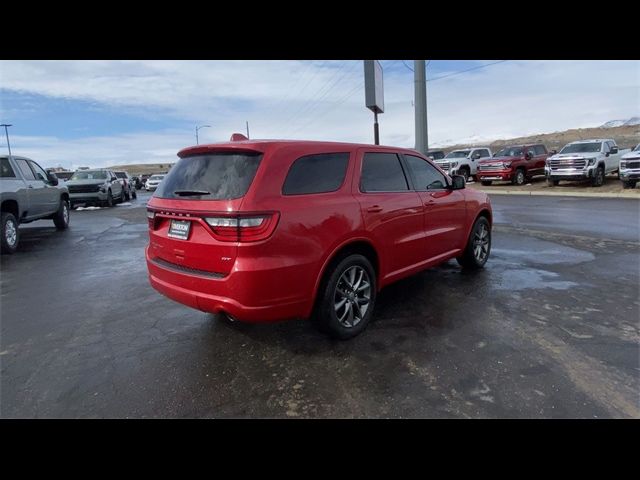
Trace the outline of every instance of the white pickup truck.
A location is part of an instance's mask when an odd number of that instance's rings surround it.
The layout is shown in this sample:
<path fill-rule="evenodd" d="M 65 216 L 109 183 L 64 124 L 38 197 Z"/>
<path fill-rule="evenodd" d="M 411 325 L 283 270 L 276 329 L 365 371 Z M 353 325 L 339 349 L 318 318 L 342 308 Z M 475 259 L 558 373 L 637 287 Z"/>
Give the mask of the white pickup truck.
<path fill-rule="evenodd" d="M 603 186 L 605 174 L 618 171 L 620 157 L 630 149 L 619 151 L 617 144 L 613 139 L 591 139 L 572 142 L 563 147 L 560 152 L 552 156 L 548 157 L 545 168 L 545 174 L 549 186 L 557 186 L 560 180 L 589 180 L 593 186 Z"/>
<path fill-rule="evenodd" d="M 477 172 L 477 165 L 479 161 L 492 158 L 492 153 L 490 149 L 486 147 L 473 147 L 465 149 L 450 151 L 444 158 L 435 160 L 438 166 L 451 175 L 462 175 L 466 182 L 469 177 L 476 176 Z"/>
<path fill-rule="evenodd" d="M 638 144 L 632 151 L 623 155 L 620 160 L 619 171 L 619 176 L 624 188 L 635 188 L 636 184 L 640 178 L 640 144 Z"/>

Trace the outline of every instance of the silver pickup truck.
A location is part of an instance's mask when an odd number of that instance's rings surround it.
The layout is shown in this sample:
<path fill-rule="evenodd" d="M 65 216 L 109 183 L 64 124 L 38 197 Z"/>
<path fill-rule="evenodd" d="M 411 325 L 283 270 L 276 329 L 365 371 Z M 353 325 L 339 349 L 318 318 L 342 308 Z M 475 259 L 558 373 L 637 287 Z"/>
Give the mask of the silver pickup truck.
<path fill-rule="evenodd" d="M 67 187 L 59 183 L 54 173 L 48 173 L 32 160 L 24 157 L 16 156 L 0 156 L 0 193 L 1 215 L 1 252 L 11 254 L 17 250 L 19 241 L 18 225 L 42 219 L 51 219 L 59 230 L 68 228 L 69 223 L 69 193 Z"/>
<path fill-rule="evenodd" d="M 618 171 L 620 157 L 630 150 L 619 150 L 614 139 L 593 139 L 572 142 L 563 147 L 560 152 L 547 158 L 545 169 L 546 178 L 549 186 L 557 186 L 560 180 L 589 180 L 593 186 L 599 187 L 604 184 L 604 175 Z"/>

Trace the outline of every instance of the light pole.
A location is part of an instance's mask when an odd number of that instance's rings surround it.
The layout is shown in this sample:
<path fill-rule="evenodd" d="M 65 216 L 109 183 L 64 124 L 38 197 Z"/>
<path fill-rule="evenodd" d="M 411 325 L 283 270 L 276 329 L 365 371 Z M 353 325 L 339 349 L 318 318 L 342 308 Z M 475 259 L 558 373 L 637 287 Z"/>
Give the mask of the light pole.
<path fill-rule="evenodd" d="M 203 125 L 199 126 L 196 126 L 195 130 L 196 136 L 196 142 L 197 146 L 199 144 L 198 131 L 203 128 L 211 128 L 211 126 L 209 125 Z"/>
<path fill-rule="evenodd" d="M 9 140 L 8 131 L 8 127 L 12 126 L 12 124 L 0 124 L 0 126 L 4 127 L 7 141 L 7 145 L 9 153 L 9 156 L 12 157 L 12 155 Z"/>

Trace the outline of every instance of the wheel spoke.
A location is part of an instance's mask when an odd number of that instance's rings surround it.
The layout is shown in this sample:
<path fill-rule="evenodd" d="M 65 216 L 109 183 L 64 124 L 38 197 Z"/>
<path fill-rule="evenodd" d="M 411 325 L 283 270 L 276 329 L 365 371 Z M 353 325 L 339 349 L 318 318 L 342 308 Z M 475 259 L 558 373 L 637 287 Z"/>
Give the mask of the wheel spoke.
<path fill-rule="evenodd" d="M 342 308 L 347 301 L 347 299 L 346 298 L 342 298 L 340 301 L 334 304 L 334 307 L 337 313 L 341 308 Z"/>
<path fill-rule="evenodd" d="M 354 304 L 350 303 L 348 305 L 347 311 L 348 309 L 348 316 L 346 320 L 347 323 L 348 321 L 348 326 L 354 326 L 354 316 L 353 305 Z"/>
<path fill-rule="evenodd" d="M 358 292 L 358 293 L 363 291 L 370 287 L 370 285 L 367 281 L 363 282 L 362 283 L 356 291 Z"/>
<path fill-rule="evenodd" d="M 358 278 L 353 286 L 353 289 L 357 291 L 363 279 L 364 275 L 364 270 L 361 270 L 360 268 Z"/>
<path fill-rule="evenodd" d="M 356 273 L 356 267 L 352 267 L 349 271 L 349 285 L 353 290 L 354 286 Z"/>

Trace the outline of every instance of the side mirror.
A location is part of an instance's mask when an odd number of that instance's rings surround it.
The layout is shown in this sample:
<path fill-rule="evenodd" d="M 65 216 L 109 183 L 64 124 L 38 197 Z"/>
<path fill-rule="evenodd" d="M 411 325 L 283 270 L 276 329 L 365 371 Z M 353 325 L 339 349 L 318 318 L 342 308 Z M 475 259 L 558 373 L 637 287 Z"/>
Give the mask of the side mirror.
<path fill-rule="evenodd" d="M 553 155 L 557 154 L 557 149 L 556 151 L 555 149 L 551 151 L 551 155 Z"/>
<path fill-rule="evenodd" d="M 481 159 L 481 154 L 478 152 L 474 154 L 472 159 L 475 160 L 479 159 L 480 157 Z"/>
<path fill-rule="evenodd" d="M 48 180 L 51 185 L 56 186 L 59 184 L 59 181 L 55 173 L 51 172 L 47 172 Z"/>
<path fill-rule="evenodd" d="M 615 154 L 619 153 L 618 152 L 618 147 L 612 147 L 610 153 Z"/>
<path fill-rule="evenodd" d="M 454 190 L 464 189 L 465 187 L 465 182 L 466 184 L 464 177 L 460 175 L 454 175 L 450 178 L 452 178 L 452 184 L 451 189 Z"/>
<path fill-rule="evenodd" d="M 525 157 L 527 160 L 531 160 L 533 157 L 533 155 L 531 151 L 527 151 L 525 155 Z"/>

